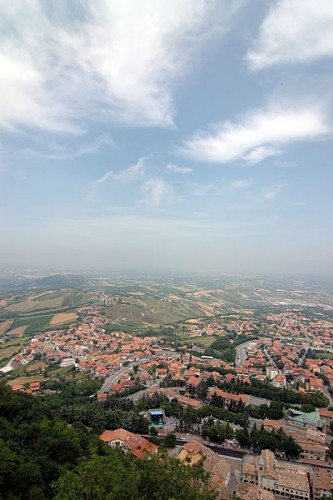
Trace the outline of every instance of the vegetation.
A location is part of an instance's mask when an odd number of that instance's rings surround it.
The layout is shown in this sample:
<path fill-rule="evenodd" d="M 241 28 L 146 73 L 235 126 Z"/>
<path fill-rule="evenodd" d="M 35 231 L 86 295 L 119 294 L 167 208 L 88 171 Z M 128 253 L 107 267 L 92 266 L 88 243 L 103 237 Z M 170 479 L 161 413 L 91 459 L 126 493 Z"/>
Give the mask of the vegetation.
<path fill-rule="evenodd" d="M 322 393 L 314 393 L 302 394 L 290 389 L 275 388 L 269 381 L 262 382 L 254 378 L 251 379 L 251 385 L 237 380 L 231 380 L 230 382 L 223 380 L 218 383 L 219 387 L 229 392 L 236 394 L 243 393 L 268 399 L 274 401 L 282 402 L 288 404 L 299 404 L 306 405 L 308 404 L 317 407 L 327 407 L 329 403 L 328 399 Z"/>
<path fill-rule="evenodd" d="M 103 500 L 109 498 L 123 500 L 124 498 L 181 499 L 189 498 L 207 500 L 217 498 L 207 485 L 208 479 L 201 467 L 186 467 L 176 460 L 161 454 L 150 459 L 140 460 L 119 450 L 112 450 L 99 439 L 97 435 L 79 422 L 73 422 L 70 426 L 60 415 L 56 405 L 51 406 L 49 397 L 44 400 L 25 394 L 16 393 L 6 386 L 0 384 L 0 488 L 2 497 L 10 500 L 85 499 Z M 73 392 L 76 402 L 87 391 L 87 387 L 80 394 Z M 75 388 L 71 387 L 67 391 L 66 398 Z"/>
<path fill-rule="evenodd" d="M 235 331 L 225 336 L 220 338 L 214 341 L 205 351 L 205 355 L 211 356 L 222 359 L 228 362 L 234 362 L 236 357 L 236 347 L 241 344 L 248 341 L 252 340 L 257 337 L 242 335 L 244 334 L 238 335 Z"/>
<path fill-rule="evenodd" d="M 275 431 L 267 431 L 262 427 L 258 430 L 255 425 L 250 433 L 245 429 L 236 432 L 236 437 L 241 446 L 252 447 L 254 451 L 258 453 L 263 449 L 269 449 L 272 451 L 277 451 L 284 452 L 288 457 L 297 458 L 302 450 L 300 446 L 290 437 L 286 435 L 282 429 Z"/>

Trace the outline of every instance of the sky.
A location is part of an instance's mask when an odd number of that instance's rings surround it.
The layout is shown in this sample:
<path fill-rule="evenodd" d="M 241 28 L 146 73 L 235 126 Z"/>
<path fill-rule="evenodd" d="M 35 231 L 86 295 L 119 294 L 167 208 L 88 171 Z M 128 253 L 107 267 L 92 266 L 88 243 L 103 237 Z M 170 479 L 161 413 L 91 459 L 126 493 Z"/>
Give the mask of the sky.
<path fill-rule="evenodd" d="M 333 81 L 333 9 L 331 0 L 71 0 L 0 0 L 0 267 L 31 267 L 69 270 L 220 273 L 272 273 L 333 275 L 333 150 L 332 137 Z"/>

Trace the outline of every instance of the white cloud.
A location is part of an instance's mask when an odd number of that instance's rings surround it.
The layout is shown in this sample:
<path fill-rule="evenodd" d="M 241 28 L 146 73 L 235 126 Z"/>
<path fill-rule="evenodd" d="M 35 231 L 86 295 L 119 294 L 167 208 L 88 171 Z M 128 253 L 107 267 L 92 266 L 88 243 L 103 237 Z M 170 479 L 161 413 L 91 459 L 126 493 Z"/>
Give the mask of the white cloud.
<path fill-rule="evenodd" d="M 253 179 L 251 178 L 243 178 L 245 179 L 241 179 L 235 180 L 230 182 L 230 186 L 234 189 L 243 189 L 247 188 L 251 186 L 253 182 Z"/>
<path fill-rule="evenodd" d="M 118 172 L 115 172 L 112 170 L 107 171 L 101 178 L 97 179 L 94 183 L 95 185 L 99 185 L 104 183 L 110 178 L 120 182 L 131 182 L 139 180 L 144 174 L 144 164 L 146 160 L 146 157 L 140 157 L 137 163 L 129 167 Z"/>
<path fill-rule="evenodd" d="M 173 126 L 173 86 L 199 60 L 198 51 L 211 36 L 220 36 L 229 29 L 232 17 L 243 2 L 235 1 L 230 9 L 229 3 L 183 0 L 142 0 L 136 3 L 129 0 L 100 0 L 96 2 L 70 2 L 59 0 L 52 5 L 40 0 L 17 0 L 13 2 L 2 0 L 0 26 L 0 93 L 1 97 L 0 116 L 0 129 L 17 130 L 28 127 L 57 132 L 81 132 L 82 119 L 113 121 L 140 126 Z"/>
<path fill-rule="evenodd" d="M 164 202 L 170 202 L 172 199 L 172 185 L 161 178 L 152 178 L 147 181 L 142 185 L 141 190 L 142 191 L 145 203 L 153 207 L 158 207 Z"/>
<path fill-rule="evenodd" d="M 240 160 L 250 163 L 257 163 L 270 156 L 281 154 L 281 148 L 291 142 L 303 140 L 310 140 L 324 136 L 330 132 L 324 116 L 319 109 L 309 109 L 303 110 L 273 106 L 267 109 L 255 111 L 249 114 L 239 123 L 225 122 L 218 126 L 216 132 L 212 134 L 204 132 L 197 133 L 192 139 L 185 141 L 180 151 L 184 156 L 198 160 L 216 163 L 225 163 Z"/>
<path fill-rule="evenodd" d="M 192 172 L 193 171 L 192 168 L 179 166 L 173 164 L 169 164 L 166 166 L 166 170 L 170 172 L 173 172 L 183 174 L 187 174 Z"/>
<path fill-rule="evenodd" d="M 261 24 L 258 37 L 254 44 L 254 48 L 247 55 L 247 59 L 251 68 L 257 70 L 277 64 L 306 62 L 333 55 L 333 9 L 332 0 L 281 0 L 274 3 L 269 12 Z"/>

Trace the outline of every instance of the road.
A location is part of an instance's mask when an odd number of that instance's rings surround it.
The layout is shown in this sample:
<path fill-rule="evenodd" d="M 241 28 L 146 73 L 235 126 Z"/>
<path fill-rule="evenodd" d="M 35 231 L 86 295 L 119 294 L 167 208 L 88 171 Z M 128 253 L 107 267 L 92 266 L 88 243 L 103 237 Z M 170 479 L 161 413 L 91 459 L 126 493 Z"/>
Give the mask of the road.
<path fill-rule="evenodd" d="M 236 355 L 235 364 L 237 367 L 242 365 L 247 358 L 247 350 L 250 345 L 255 341 L 251 340 L 253 341 L 248 341 L 244 343 L 237 346 L 236 349 Z"/>
<path fill-rule="evenodd" d="M 101 388 L 98 392 L 101 393 L 109 393 L 111 386 L 117 384 L 120 376 L 125 373 L 130 371 L 136 363 L 132 363 L 122 368 L 113 374 L 105 380 Z"/>
<path fill-rule="evenodd" d="M 222 456 L 230 457 L 235 459 L 242 460 L 244 455 L 248 453 L 247 451 L 228 448 L 214 444 L 208 443 L 197 436 L 193 436 L 193 439 L 198 439 L 207 447 L 211 449 L 216 453 Z M 176 439 L 176 446 L 183 446 L 191 440 L 189 439 Z M 148 439 L 151 436 L 146 435 L 142 436 Z M 164 439 L 163 437 L 160 437 L 161 442 L 163 443 Z"/>
<path fill-rule="evenodd" d="M 263 349 L 264 354 L 267 356 L 269 363 L 270 364 L 280 373 L 280 371 L 277 367 L 276 364 L 272 358 L 270 354 L 267 350 L 268 349 Z"/>
<path fill-rule="evenodd" d="M 0 368 L 0 372 L 5 373 L 7 373 L 13 370 L 14 369 L 13 365 L 14 361 L 14 358 L 12 358 L 4 367 Z"/>
<path fill-rule="evenodd" d="M 145 389 L 139 391 L 128 396 L 127 395 L 127 399 L 129 399 L 133 401 L 135 403 L 142 397 L 148 394 L 148 391 L 151 389 L 156 389 L 159 387 L 159 383 L 155 383 L 157 384 L 150 386 Z"/>
<path fill-rule="evenodd" d="M 324 394 L 328 399 L 331 406 L 333 406 L 333 399 L 331 395 L 327 386 L 325 384 L 323 387 Z"/>

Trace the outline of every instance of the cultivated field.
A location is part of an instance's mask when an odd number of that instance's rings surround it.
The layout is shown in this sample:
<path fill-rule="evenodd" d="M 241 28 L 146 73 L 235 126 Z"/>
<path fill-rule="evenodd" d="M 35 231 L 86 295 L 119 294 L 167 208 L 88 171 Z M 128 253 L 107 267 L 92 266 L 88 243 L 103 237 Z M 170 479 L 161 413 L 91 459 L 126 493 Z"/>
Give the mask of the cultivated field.
<path fill-rule="evenodd" d="M 42 316 L 38 316 L 24 317 L 24 319 L 19 319 L 15 320 L 12 326 L 13 329 L 24 326 L 25 328 L 28 324 L 28 326 L 25 332 L 26 334 L 33 333 L 40 330 L 46 329 L 49 325 L 49 323 L 52 317 L 52 315 L 48 314 Z"/>
<path fill-rule="evenodd" d="M 58 313 L 51 318 L 50 325 L 51 326 L 59 325 L 65 323 L 72 321 L 73 321 L 77 318 L 77 314 L 75 313 Z"/>
<path fill-rule="evenodd" d="M 14 321 L 5 321 L 0 323 L 0 335 L 4 334 L 11 326 L 13 322 Z"/>
<path fill-rule="evenodd" d="M 6 360 L 9 358 L 13 356 L 19 352 L 21 348 L 17 346 L 12 346 L 4 349 L 0 349 L 0 362 L 4 361 L 2 360 Z"/>
<path fill-rule="evenodd" d="M 204 347 L 208 347 L 216 340 L 216 336 L 198 336 L 196 337 L 187 337 L 183 339 L 181 339 L 181 343 L 184 344 L 191 344 L 193 343 L 201 345 Z"/>
<path fill-rule="evenodd" d="M 26 367 L 26 372 L 32 373 L 33 372 L 42 371 L 46 369 L 48 365 L 43 361 L 33 361 L 27 366 Z"/>
<path fill-rule="evenodd" d="M 34 382 L 38 382 L 36 381 L 43 382 L 49 380 L 49 379 L 41 375 L 30 375 L 32 376 L 24 377 L 18 377 L 14 379 L 8 380 L 7 384 L 11 386 L 21 384 L 25 385 L 23 384 Z"/>
<path fill-rule="evenodd" d="M 30 300 L 28 299 L 21 302 L 9 305 L 6 309 L 13 312 L 30 312 L 39 310 L 44 309 L 56 309 L 61 307 L 63 299 L 61 295 L 58 297 L 50 298 L 46 298 L 43 300 Z"/>
<path fill-rule="evenodd" d="M 13 329 L 8 332 L 7 333 L 14 337 L 20 337 L 24 335 L 26 328 L 27 330 L 28 325 L 24 326 L 21 326 Z"/>

